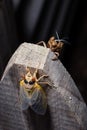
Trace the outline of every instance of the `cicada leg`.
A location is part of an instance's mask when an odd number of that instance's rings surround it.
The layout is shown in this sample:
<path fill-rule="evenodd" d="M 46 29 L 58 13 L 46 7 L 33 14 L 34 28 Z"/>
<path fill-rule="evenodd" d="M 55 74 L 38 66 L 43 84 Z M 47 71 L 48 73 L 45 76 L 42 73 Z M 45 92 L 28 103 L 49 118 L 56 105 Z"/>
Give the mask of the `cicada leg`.
<path fill-rule="evenodd" d="M 46 81 L 48 82 L 38 82 L 42 85 L 43 83 L 43 85 L 47 85 L 51 87 L 54 86 L 53 83 Z"/>
<path fill-rule="evenodd" d="M 53 60 L 58 60 L 59 54 L 58 52 L 55 52 L 54 51 L 55 55 L 52 59 Z"/>
<path fill-rule="evenodd" d="M 47 48 L 46 43 L 43 41 L 41 41 L 36 44 L 38 45 L 43 44 L 44 47 Z"/>
<path fill-rule="evenodd" d="M 41 80 L 42 78 L 47 77 L 49 76 L 47 75 L 42 75 L 37 81 L 37 82 Z"/>

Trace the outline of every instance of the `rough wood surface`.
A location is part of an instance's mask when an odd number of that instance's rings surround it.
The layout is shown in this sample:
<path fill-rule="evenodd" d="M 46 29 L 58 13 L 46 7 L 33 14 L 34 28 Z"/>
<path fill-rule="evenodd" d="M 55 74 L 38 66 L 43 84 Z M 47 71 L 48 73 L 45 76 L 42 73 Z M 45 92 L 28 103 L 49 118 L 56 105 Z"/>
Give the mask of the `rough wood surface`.
<path fill-rule="evenodd" d="M 0 83 L 0 130 L 87 130 L 87 109 L 85 104 L 74 82 L 69 74 L 63 66 L 61 62 L 59 60 L 55 61 L 51 60 L 54 55 L 55 54 L 48 49 L 41 46 L 36 45 L 27 43 L 24 43 L 19 47 L 13 55 L 8 64 L 4 72 L 2 79 Z M 27 109 L 29 110 L 22 112 L 19 97 L 19 81 L 21 76 L 25 71 L 25 66 L 29 66 L 32 70 L 37 67 L 40 62 L 39 71 L 39 73 L 44 73 L 49 75 L 49 79 L 54 83 L 55 88 L 48 88 L 46 89 L 47 99 L 48 106 L 46 114 L 43 116 L 38 115 L 35 113 L 30 109 Z"/>

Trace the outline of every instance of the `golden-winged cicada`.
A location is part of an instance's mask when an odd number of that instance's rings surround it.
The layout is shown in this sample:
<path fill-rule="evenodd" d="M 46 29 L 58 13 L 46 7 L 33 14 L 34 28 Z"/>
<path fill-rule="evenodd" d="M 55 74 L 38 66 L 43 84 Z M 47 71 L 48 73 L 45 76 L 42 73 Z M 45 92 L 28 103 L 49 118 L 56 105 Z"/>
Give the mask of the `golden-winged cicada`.
<path fill-rule="evenodd" d="M 46 111 L 47 107 L 47 101 L 46 94 L 42 86 L 44 86 L 39 84 L 46 84 L 50 85 L 49 84 L 48 82 L 40 82 L 41 79 L 45 77 L 49 77 L 47 75 L 43 75 L 38 78 L 37 77 L 37 73 L 38 69 L 37 68 L 33 74 L 31 74 L 29 67 L 27 67 L 27 72 L 24 76 L 22 80 L 20 82 L 20 97 L 22 108 L 22 110 L 26 110 L 30 107 L 33 111 L 40 115 L 44 115 Z"/>

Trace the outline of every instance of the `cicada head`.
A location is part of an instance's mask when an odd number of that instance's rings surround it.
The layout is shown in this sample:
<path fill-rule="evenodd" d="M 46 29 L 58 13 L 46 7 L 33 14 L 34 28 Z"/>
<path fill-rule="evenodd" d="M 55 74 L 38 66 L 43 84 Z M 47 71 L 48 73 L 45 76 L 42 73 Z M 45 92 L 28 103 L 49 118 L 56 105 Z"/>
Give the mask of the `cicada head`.
<path fill-rule="evenodd" d="M 29 69 L 28 68 L 26 75 L 25 73 L 24 77 L 20 82 L 20 86 L 26 87 L 25 88 L 30 90 L 31 89 L 32 89 L 36 81 L 34 77 L 32 75 Z"/>

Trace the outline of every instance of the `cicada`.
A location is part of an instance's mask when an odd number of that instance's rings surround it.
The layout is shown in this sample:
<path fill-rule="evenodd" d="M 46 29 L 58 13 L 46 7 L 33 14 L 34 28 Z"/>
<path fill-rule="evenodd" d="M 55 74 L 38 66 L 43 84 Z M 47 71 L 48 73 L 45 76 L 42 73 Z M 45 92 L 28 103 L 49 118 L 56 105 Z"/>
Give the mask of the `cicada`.
<path fill-rule="evenodd" d="M 57 60 L 61 51 L 63 47 L 64 43 L 69 43 L 67 41 L 63 39 L 59 39 L 59 36 L 57 32 L 56 31 L 57 37 L 57 38 L 56 40 L 54 36 L 52 36 L 48 41 L 46 46 L 46 43 L 43 41 L 37 43 L 39 46 L 39 44 L 43 44 L 44 47 L 50 48 L 53 53 L 54 51 L 55 57 L 51 59 L 53 60 Z"/>
<path fill-rule="evenodd" d="M 46 93 L 43 88 L 43 86 L 42 88 L 43 84 L 48 84 L 49 86 L 49 83 L 47 82 L 40 82 L 42 78 L 45 78 L 43 77 L 47 78 L 49 76 L 47 75 L 43 75 L 38 78 L 37 79 L 37 74 L 38 70 L 37 68 L 33 74 L 31 74 L 29 67 L 27 67 L 27 72 L 24 76 L 22 80 L 20 82 L 20 95 L 22 110 L 26 110 L 30 107 L 33 111 L 40 115 L 44 115 L 46 111 L 47 107 L 47 100 Z"/>

